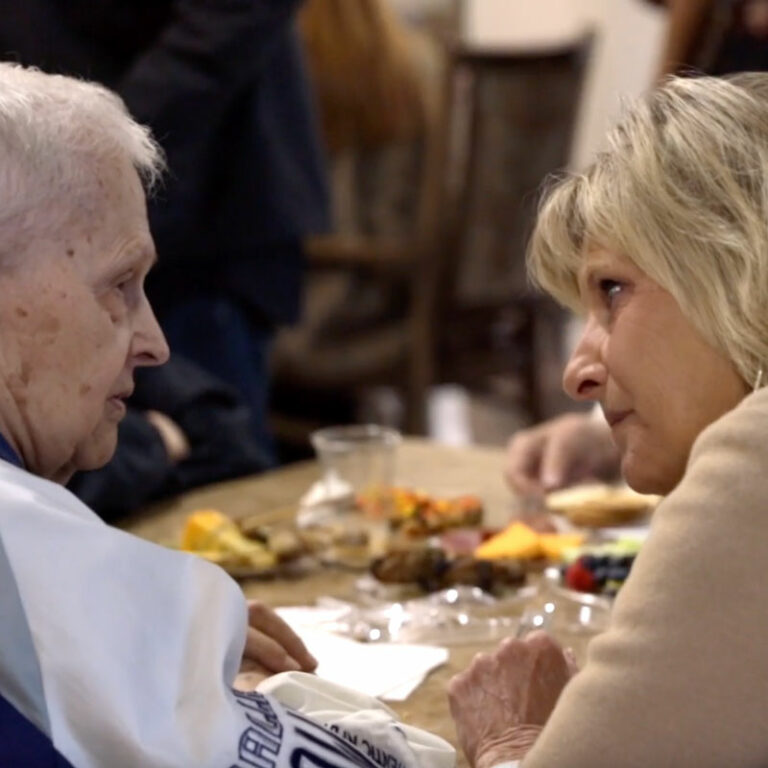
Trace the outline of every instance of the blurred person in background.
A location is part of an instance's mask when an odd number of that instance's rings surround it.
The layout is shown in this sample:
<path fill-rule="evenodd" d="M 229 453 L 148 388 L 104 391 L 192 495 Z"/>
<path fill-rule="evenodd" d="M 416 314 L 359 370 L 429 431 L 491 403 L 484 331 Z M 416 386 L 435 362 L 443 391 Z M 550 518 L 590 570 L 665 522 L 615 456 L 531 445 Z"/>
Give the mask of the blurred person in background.
<path fill-rule="evenodd" d="M 408 25 L 385 0 L 308 0 L 299 12 L 299 32 L 305 49 L 310 80 L 317 103 L 322 136 L 328 155 L 331 174 L 333 233 L 329 245 L 344 241 L 359 245 L 362 252 L 376 253 L 376 244 L 407 245 L 415 239 L 422 194 L 420 180 L 425 159 L 428 127 L 438 116 L 444 57 L 438 44 L 424 31 Z M 381 271 L 372 276 L 370 271 L 350 268 L 313 270 L 307 284 L 305 313 L 300 325 L 281 334 L 275 349 L 275 373 L 278 407 L 287 413 L 304 408 L 304 416 L 323 421 L 332 411 L 339 420 L 359 418 L 358 401 L 348 392 L 332 388 L 313 392 L 314 399 L 296 397 L 306 381 L 322 377 L 322 371 L 332 371 L 327 378 L 347 380 L 363 378 L 360 371 L 386 369 L 389 360 L 397 361 L 404 345 L 404 296 L 408 293 L 407 276 Z"/>
<path fill-rule="evenodd" d="M 569 413 L 561 415 L 530 428 L 520 430 L 513 434 L 507 444 L 505 463 L 505 477 L 511 489 L 524 497 L 540 498 L 548 492 L 577 483 L 593 480 L 606 481 L 616 479 L 619 467 L 619 455 L 608 426 L 600 412 L 590 413 Z"/>
<path fill-rule="evenodd" d="M 299 0 L 235 0 L 220 3 L 198 0 L 69 0 L 65 3 L 54 0 L 0 0 L 0 57 L 54 72 L 85 76 L 108 85 L 122 96 L 133 116 L 153 129 L 167 156 L 170 173 L 165 188 L 150 205 L 150 218 L 161 261 L 148 283 L 148 291 L 172 350 L 187 357 L 234 388 L 250 408 L 252 433 L 266 456 L 272 456 L 273 447 L 267 424 L 269 353 L 275 329 L 298 319 L 304 266 L 303 240 L 308 233 L 324 229 L 327 223 L 327 184 L 299 46 L 292 24 Z"/>
<path fill-rule="evenodd" d="M 761 71 L 768 68 L 768 0 L 648 0 L 655 5 L 665 6 L 668 14 L 667 30 L 659 70 L 661 75 L 701 73 L 719 75 L 742 71 Z"/>
<path fill-rule="evenodd" d="M 238 392 L 194 364 L 178 355 L 174 355 L 162 366 L 136 370 L 134 393 L 126 400 L 127 412 L 118 429 L 118 444 L 114 455 L 105 467 L 75 474 L 67 487 L 106 521 L 114 521 L 140 508 L 149 502 L 206 484 L 264 470 L 270 463 L 252 433 L 250 412 Z"/>
<path fill-rule="evenodd" d="M 391 7 L 389 0 L 360 0 L 352 4 L 341 0 L 307 0 L 299 14 L 299 30 L 306 50 L 310 79 L 317 100 L 322 134 L 331 161 L 334 223 L 336 231 L 348 234 L 402 237 L 411 233 L 418 192 L 413 183 L 420 161 L 426 125 L 438 112 L 443 61 L 441 51 L 428 35 L 406 24 Z"/>

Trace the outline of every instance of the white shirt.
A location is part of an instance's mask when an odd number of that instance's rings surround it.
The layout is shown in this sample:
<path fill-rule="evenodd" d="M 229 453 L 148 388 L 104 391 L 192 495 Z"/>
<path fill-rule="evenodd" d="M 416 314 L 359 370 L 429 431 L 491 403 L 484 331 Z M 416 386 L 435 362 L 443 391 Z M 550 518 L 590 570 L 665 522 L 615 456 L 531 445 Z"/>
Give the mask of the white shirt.
<path fill-rule="evenodd" d="M 372 755 L 332 729 L 301 713 L 289 710 L 270 694 L 237 695 L 230 688 L 241 662 L 247 626 L 247 607 L 240 589 L 222 570 L 191 555 L 170 551 L 108 526 L 65 489 L 0 460 L 0 694 L 51 738 L 55 748 L 77 768 L 156 766 L 167 768 L 218 768 L 333 765 L 379 768 Z M 384 740 L 369 739 L 391 766 L 405 767 L 433 765 L 415 754 L 393 718 Z M 447 766 L 444 749 L 439 766 Z"/>

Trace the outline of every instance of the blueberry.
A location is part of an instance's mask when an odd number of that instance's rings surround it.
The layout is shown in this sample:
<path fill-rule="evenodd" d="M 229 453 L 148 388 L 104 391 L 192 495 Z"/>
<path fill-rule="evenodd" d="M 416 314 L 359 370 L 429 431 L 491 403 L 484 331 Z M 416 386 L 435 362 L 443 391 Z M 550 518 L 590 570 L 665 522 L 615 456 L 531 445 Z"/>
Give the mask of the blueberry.
<path fill-rule="evenodd" d="M 612 565 L 607 570 L 607 580 L 612 581 L 623 582 L 629 574 L 629 568 L 619 565 Z"/>
<path fill-rule="evenodd" d="M 594 555 L 587 554 L 580 556 L 579 560 L 583 567 L 591 571 L 595 570 L 596 564 L 596 558 Z"/>
<path fill-rule="evenodd" d="M 595 581 L 598 586 L 602 587 L 606 581 L 608 577 L 608 569 L 603 566 L 598 566 L 593 570 L 593 574 Z"/>

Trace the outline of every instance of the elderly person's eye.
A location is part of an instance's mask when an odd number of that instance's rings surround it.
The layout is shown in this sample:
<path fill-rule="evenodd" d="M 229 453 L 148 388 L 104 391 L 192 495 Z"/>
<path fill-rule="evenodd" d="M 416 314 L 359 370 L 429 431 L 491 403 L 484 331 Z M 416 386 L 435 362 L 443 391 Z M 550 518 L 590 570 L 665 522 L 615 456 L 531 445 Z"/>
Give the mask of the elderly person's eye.
<path fill-rule="evenodd" d="M 132 293 L 136 283 L 136 277 L 134 273 L 128 273 L 118 278 L 114 285 L 114 288 L 121 293 L 126 294 Z"/>

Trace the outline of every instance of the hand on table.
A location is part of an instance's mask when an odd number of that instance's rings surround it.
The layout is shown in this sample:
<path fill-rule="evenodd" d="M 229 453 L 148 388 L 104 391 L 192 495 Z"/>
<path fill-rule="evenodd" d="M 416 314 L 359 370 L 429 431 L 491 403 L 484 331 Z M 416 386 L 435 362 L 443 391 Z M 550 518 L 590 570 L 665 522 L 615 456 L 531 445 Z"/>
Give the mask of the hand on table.
<path fill-rule="evenodd" d="M 488 768 L 500 762 L 521 759 L 531 747 L 554 707 L 561 692 L 576 670 L 572 656 L 562 651 L 558 644 L 545 633 L 538 631 L 522 639 L 506 638 L 493 653 L 477 655 L 468 669 L 452 678 L 448 687 L 449 703 L 459 742 L 473 768 Z"/>
<path fill-rule="evenodd" d="M 302 641 L 289 625 L 270 608 L 258 601 L 249 601 L 248 608 L 249 624 L 243 660 L 245 666 L 248 661 L 250 669 L 244 671 L 261 673 L 265 676 L 282 671 L 300 671 L 312 672 L 317 666 L 317 661 L 309 652 Z"/>
<path fill-rule="evenodd" d="M 516 493 L 529 496 L 539 496 L 549 491 L 592 478 L 603 478 L 617 473 L 619 462 L 619 456 L 607 424 L 592 418 L 589 414 L 574 413 L 560 416 L 528 429 L 520 430 L 513 435 L 508 444 L 505 471 L 507 482 Z"/>

